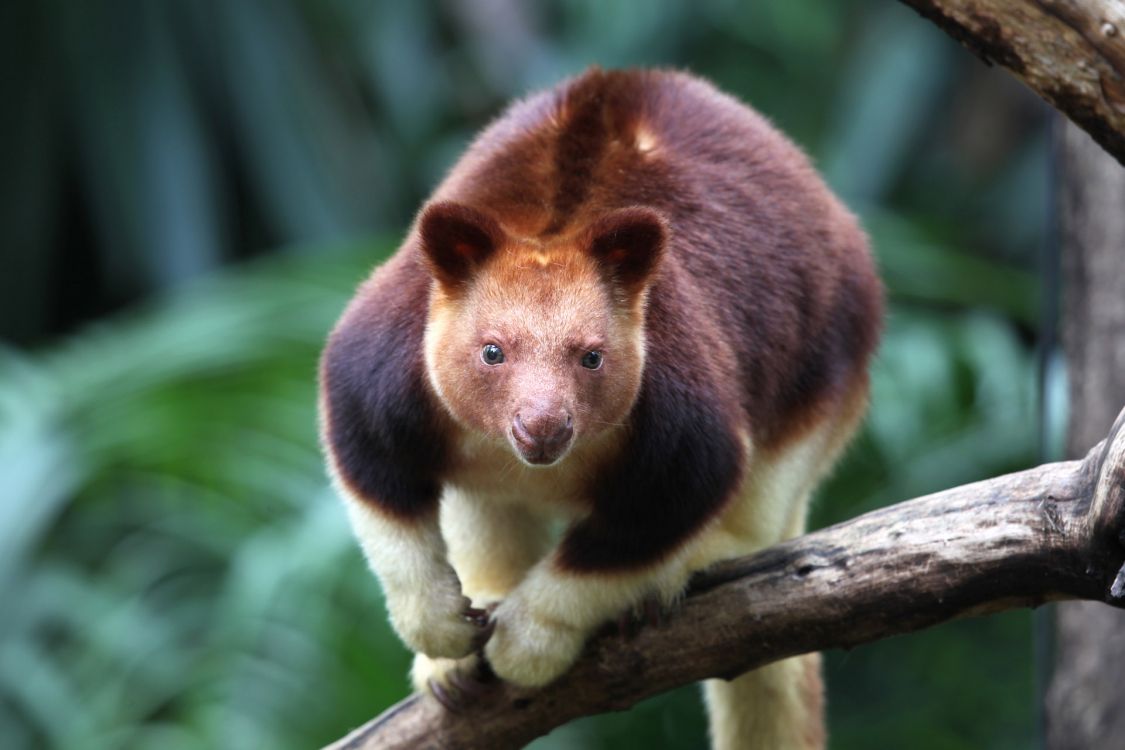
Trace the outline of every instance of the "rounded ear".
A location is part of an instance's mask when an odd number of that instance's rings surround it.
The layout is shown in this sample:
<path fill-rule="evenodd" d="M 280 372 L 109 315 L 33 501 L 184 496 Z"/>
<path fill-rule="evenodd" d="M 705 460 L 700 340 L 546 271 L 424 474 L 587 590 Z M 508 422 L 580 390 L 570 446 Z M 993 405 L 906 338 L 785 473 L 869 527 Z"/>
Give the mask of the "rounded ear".
<path fill-rule="evenodd" d="M 440 202 L 429 205 L 422 213 L 419 222 L 419 231 L 423 252 L 435 277 L 446 286 L 456 286 L 467 280 L 478 267 L 499 247 L 503 239 L 503 231 L 495 220 L 468 206 L 452 202 Z"/>
<path fill-rule="evenodd" d="M 652 209 L 641 207 L 632 207 L 618 210 L 598 220 L 590 227 L 588 245 L 590 254 L 598 261 L 613 283 L 617 284 L 630 293 L 638 292 L 645 288 L 663 253 L 667 239 L 667 225 L 662 216 Z"/>

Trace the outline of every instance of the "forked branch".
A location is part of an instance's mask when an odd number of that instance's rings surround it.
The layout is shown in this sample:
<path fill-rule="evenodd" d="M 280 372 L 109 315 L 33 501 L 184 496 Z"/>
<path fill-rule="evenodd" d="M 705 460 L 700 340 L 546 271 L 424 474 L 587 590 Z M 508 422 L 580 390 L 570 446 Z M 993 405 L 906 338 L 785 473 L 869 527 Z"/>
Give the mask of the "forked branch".
<path fill-rule="evenodd" d="M 414 749 L 479 747 L 516 748 L 577 717 L 626 708 L 649 696 L 705 678 L 729 677 L 782 658 L 818 650 L 854 646 L 969 615 L 978 615 L 1063 599 L 1090 599 L 1125 608 L 1125 410 L 1121 411 L 1108 437 L 1080 461 L 1054 463 L 900 503 L 721 565 L 697 576 L 684 603 L 663 626 L 646 628 L 629 640 L 609 633 L 592 641 L 576 666 L 557 682 L 541 690 L 524 690 L 498 682 L 487 688 L 462 714 L 451 713 L 431 697 L 411 696 L 331 746 L 332 750 Z"/>

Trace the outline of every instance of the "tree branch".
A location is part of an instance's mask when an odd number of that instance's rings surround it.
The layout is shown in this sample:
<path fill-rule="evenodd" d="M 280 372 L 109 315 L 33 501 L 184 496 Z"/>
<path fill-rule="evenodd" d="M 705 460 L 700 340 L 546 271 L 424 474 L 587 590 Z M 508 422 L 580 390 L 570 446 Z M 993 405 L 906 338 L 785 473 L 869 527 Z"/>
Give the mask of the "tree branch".
<path fill-rule="evenodd" d="M 641 700 L 674 687 L 712 677 L 731 677 L 781 658 L 829 648 L 847 648 L 954 619 L 1071 598 L 1097 600 L 1125 608 L 1125 413 L 1122 409 L 1108 437 L 1080 461 L 1054 463 L 911 500 L 717 566 L 695 577 L 686 600 L 665 625 L 647 628 L 630 640 L 607 633 L 593 640 L 575 667 L 557 682 L 541 690 L 526 690 L 498 682 L 489 686 L 463 714 L 450 713 L 431 697 L 411 696 L 329 747 L 333 750 L 372 750 L 471 747 L 516 748 L 576 717 L 627 708 Z"/>
<path fill-rule="evenodd" d="M 1106 151 L 1125 165 L 1125 3 L 1120 0 L 901 0 L 954 37 L 986 62 L 1004 65 L 1055 108 L 1088 132 Z"/>

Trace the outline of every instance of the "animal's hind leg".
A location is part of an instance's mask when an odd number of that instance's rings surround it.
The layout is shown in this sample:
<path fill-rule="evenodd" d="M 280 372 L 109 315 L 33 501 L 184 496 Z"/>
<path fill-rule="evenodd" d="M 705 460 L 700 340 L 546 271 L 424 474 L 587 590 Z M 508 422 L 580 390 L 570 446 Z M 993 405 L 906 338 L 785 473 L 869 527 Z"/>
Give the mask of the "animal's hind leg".
<path fill-rule="evenodd" d="M 817 750 L 826 746 L 823 687 L 819 653 L 812 653 L 767 665 L 728 681 L 715 679 L 704 682 L 704 694 L 709 720 L 713 750 L 755 750 L 768 748 L 782 750 Z M 788 508 L 779 540 L 798 536 L 804 528 L 810 490 L 797 493 L 798 500 Z"/>
<path fill-rule="evenodd" d="M 731 681 L 711 680 L 703 683 L 714 750 L 751 750 L 762 748 L 805 750 L 824 748 L 826 744 L 823 686 L 819 654 L 814 653 L 777 662 L 745 674 Z M 719 531 L 744 546 L 737 553 L 747 554 L 763 546 L 803 534 L 810 496 L 816 485 L 830 469 L 858 424 L 865 398 L 865 384 L 860 384 L 841 410 L 838 420 L 808 436 L 805 441 L 771 462 L 760 464 L 740 508 L 733 509 Z M 786 505 L 784 498 L 794 498 Z"/>
<path fill-rule="evenodd" d="M 499 504 L 457 492 L 447 492 L 441 502 L 441 527 L 447 546 L 449 560 L 460 579 L 463 594 L 471 599 L 475 608 L 490 609 L 500 602 L 523 578 L 527 571 L 544 555 L 550 544 L 549 528 L 544 519 L 525 508 L 506 504 Z M 433 682 L 451 694 L 457 689 L 449 683 L 456 670 L 471 676 L 475 668 L 475 656 L 463 660 L 431 659 L 422 654 L 416 654 L 411 673 L 412 684 L 421 693 Z"/>
<path fill-rule="evenodd" d="M 713 750 L 756 750 L 768 748 L 783 750 L 818 750 L 826 745 L 823 702 L 823 688 L 820 670 L 820 654 L 814 653 L 777 662 L 745 674 L 731 681 L 709 680 L 703 684 L 711 729 Z"/>

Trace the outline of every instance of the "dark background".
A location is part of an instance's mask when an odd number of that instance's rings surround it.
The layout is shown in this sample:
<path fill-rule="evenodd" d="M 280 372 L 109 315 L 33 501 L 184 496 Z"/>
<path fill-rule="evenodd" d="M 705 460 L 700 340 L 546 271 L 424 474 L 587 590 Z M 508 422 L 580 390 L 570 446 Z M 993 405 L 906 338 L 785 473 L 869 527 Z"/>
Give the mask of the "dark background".
<path fill-rule="evenodd" d="M 819 0 L 597 2 L 284 0 L 23 1 L 0 7 L 0 641 L 0 744 L 7 748 L 308 748 L 333 739 L 405 695 L 408 654 L 389 631 L 377 590 L 324 477 L 316 444 L 314 363 L 324 336 L 360 279 L 392 250 L 417 207 L 474 134 L 511 99 L 597 63 L 604 66 L 656 65 L 688 68 L 753 104 L 802 146 L 870 231 L 891 302 L 867 427 L 818 502 L 814 523 L 824 525 L 890 502 L 1034 464 L 1055 453 L 1056 410 L 1041 414 L 1040 389 L 1054 405 L 1063 380 L 1042 341 L 1053 316 L 1045 267 L 1051 178 L 1045 107 L 1002 72 L 986 67 L 913 12 L 887 0 L 826 3 Z M 833 748 L 1025 748 L 1037 742 L 1037 662 L 1031 613 L 972 619 L 828 657 L 830 730 Z M 595 718 L 555 732 L 536 748 L 702 747 L 705 723 L 692 687 L 621 714 Z"/>

